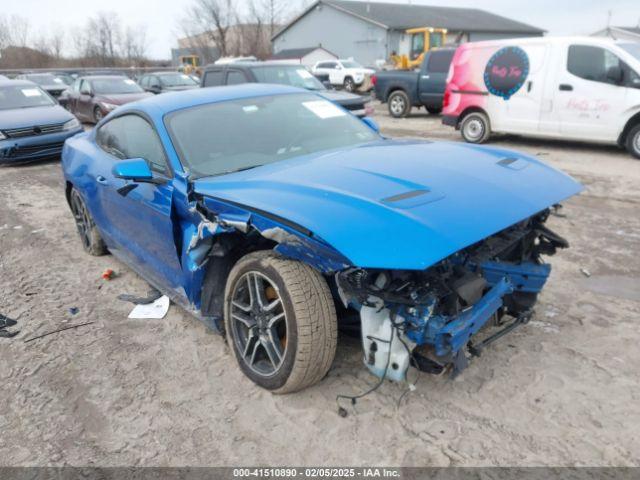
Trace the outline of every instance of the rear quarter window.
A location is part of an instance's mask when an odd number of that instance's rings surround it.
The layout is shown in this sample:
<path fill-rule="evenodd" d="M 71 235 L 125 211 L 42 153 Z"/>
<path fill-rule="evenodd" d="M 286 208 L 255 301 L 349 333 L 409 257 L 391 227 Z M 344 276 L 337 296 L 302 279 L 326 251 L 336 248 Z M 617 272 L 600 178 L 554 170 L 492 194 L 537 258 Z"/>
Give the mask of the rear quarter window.
<path fill-rule="evenodd" d="M 427 71 L 435 73 L 447 73 L 453 57 L 455 50 L 446 51 L 434 52 L 430 55 L 427 66 Z"/>

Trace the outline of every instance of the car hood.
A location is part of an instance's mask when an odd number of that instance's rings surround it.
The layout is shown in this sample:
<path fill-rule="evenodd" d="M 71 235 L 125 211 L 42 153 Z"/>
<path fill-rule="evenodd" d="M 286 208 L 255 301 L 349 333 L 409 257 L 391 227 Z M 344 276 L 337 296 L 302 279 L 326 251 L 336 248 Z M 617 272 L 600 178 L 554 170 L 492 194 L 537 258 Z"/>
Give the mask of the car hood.
<path fill-rule="evenodd" d="M 96 95 L 96 101 L 100 101 L 110 103 L 117 105 L 121 105 L 139 100 L 153 96 L 153 94 L 148 92 L 139 92 L 141 93 L 117 94 L 104 94 Z"/>
<path fill-rule="evenodd" d="M 47 91 L 61 91 L 65 90 L 69 88 L 70 87 L 64 84 L 50 84 L 48 85 L 40 85 L 40 87 Z"/>
<path fill-rule="evenodd" d="M 27 127 L 38 125 L 43 125 L 63 123 L 73 119 L 73 115 L 57 104 L 52 106 L 47 106 L 6 110 L 0 110 L 0 130 Z"/>
<path fill-rule="evenodd" d="M 460 144 L 386 140 L 367 145 L 288 160 L 228 175 L 197 179 L 194 186 L 197 193 L 235 202 L 279 216 L 307 228 L 359 267 L 401 269 L 423 269 L 456 252 L 563 200 L 581 191 L 582 187 L 570 177 L 533 158 L 504 150 Z"/>
<path fill-rule="evenodd" d="M 345 92 L 331 90 L 321 91 L 316 91 L 319 95 L 328 100 L 343 106 L 350 105 L 361 105 L 365 103 L 370 100 L 370 98 L 357 95 Z"/>

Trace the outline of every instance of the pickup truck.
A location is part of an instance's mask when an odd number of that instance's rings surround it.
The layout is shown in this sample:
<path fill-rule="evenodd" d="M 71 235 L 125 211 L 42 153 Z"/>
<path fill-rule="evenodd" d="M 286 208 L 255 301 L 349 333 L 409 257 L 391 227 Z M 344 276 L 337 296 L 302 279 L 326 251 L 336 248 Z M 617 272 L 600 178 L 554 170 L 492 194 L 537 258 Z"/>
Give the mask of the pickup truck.
<path fill-rule="evenodd" d="M 371 78 L 374 85 L 375 96 L 383 103 L 387 103 L 389 112 L 395 118 L 406 117 L 410 112 L 412 107 L 424 106 L 430 114 L 439 114 L 442 109 L 442 102 L 450 64 L 456 49 L 452 48 L 433 49 L 426 53 L 418 71 L 404 71 L 396 70 L 379 72 Z"/>

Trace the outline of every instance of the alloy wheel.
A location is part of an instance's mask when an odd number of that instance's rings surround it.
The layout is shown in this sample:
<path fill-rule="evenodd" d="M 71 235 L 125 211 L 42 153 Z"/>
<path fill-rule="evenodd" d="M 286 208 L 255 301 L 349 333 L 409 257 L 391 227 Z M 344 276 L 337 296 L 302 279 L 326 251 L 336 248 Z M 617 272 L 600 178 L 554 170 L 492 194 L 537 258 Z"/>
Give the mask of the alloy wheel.
<path fill-rule="evenodd" d="M 252 371 L 261 376 L 268 377 L 276 374 L 282 365 L 285 356 L 287 344 L 287 330 L 286 315 L 282 299 L 274 282 L 261 272 L 249 271 L 242 276 L 236 284 L 232 293 L 230 313 L 233 332 L 233 338 L 242 360 Z"/>
<path fill-rule="evenodd" d="M 395 96 L 391 99 L 390 104 L 390 108 L 392 112 L 396 115 L 402 115 L 405 109 L 405 103 L 402 97 L 399 96 Z"/>
<path fill-rule="evenodd" d="M 465 131 L 467 138 L 475 141 L 482 137 L 484 133 L 484 126 L 481 120 L 474 118 L 467 122 L 465 126 Z"/>
<path fill-rule="evenodd" d="M 91 226 L 91 221 L 88 212 L 80 195 L 74 190 L 71 192 L 71 209 L 73 214 L 77 229 L 84 247 L 88 249 L 91 244 L 90 234 Z"/>

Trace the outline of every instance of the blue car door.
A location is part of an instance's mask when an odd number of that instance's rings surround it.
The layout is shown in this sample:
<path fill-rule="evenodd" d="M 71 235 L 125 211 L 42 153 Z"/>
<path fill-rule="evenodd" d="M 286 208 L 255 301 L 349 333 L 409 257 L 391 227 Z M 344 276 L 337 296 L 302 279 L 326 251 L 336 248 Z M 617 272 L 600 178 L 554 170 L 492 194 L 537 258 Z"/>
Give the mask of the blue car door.
<path fill-rule="evenodd" d="M 139 114 L 129 113 L 114 118 L 101 126 L 96 134 L 98 156 L 96 160 L 99 210 L 103 216 L 101 228 L 105 230 L 115 247 L 116 253 L 121 255 L 137 270 L 163 287 L 175 290 L 182 286 L 183 276 L 175 241 L 172 214 L 173 181 L 163 146 L 154 128 L 148 120 Z M 112 171 L 117 162 L 128 158 L 143 158 L 148 162 L 157 183 L 136 182 L 115 177 Z"/>

